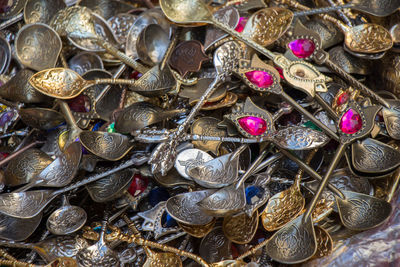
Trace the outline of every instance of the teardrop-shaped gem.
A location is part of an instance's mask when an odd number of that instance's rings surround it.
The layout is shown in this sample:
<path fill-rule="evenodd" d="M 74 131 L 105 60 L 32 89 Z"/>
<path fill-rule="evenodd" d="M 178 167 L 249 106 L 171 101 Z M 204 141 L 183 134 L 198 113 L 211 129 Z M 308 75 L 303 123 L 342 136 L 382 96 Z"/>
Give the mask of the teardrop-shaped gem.
<path fill-rule="evenodd" d="M 301 58 L 306 58 L 312 55 L 315 50 L 315 45 L 313 41 L 308 39 L 296 39 L 298 40 L 294 40 L 288 44 L 288 46 L 296 57 Z"/>
<path fill-rule="evenodd" d="M 337 99 L 336 104 L 339 106 L 344 104 L 347 103 L 348 99 L 349 101 L 349 96 L 347 92 L 343 92 Z"/>
<path fill-rule="evenodd" d="M 172 217 L 169 213 L 165 211 L 162 216 L 161 220 L 161 224 L 163 228 L 167 228 L 176 227 L 177 225 L 177 224 L 176 220 L 172 218 Z"/>
<path fill-rule="evenodd" d="M 274 83 L 273 76 L 267 72 L 256 70 L 248 72 L 246 72 L 245 75 L 250 82 L 255 85 L 261 88 L 267 88 L 269 87 Z"/>
<path fill-rule="evenodd" d="M 240 17 L 239 20 L 239 22 L 235 29 L 235 31 L 239 32 L 240 34 L 243 31 L 246 24 L 248 20 L 248 18 L 244 17 Z"/>
<path fill-rule="evenodd" d="M 148 179 L 145 177 L 143 177 L 139 174 L 135 174 L 131 183 L 128 189 L 128 191 L 132 196 L 136 196 L 143 192 L 144 192 L 148 185 Z"/>
<path fill-rule="evenodd" d="M 339 127 L 341 131 L 347 134 L 353 134 L 359 131 L 362 127 L 362 119 L 359 113 L 353 109 L 348 109 L 342 117 L 339 124 Z"/>
<path fill-rule="evenodd" d="M 250 116 L 246 116 L 239 119 L 238 120 L 239 125 L 243 128 L 243 130 L 252 135 L 256 136 L 261 135 L 265 133 L 267 129 L 267 122 L 263 119 L 259 117 Z"/>

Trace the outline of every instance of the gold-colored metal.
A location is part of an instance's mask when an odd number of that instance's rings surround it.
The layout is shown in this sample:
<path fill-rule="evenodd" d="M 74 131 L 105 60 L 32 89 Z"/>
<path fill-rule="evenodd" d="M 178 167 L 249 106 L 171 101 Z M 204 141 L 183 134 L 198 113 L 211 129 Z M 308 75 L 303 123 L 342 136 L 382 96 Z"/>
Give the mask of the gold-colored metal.
<path fill-rule="evenodd" d="M 246 244 L 250 242 L 253 238 L 257 230 L 258 226 L 258 210 L 256 210 L 250 218 L 246 213 L 238 214 L 240 215 L 229 216 L 225 217 L 223 223 L 223 230 L 226 237 L 233 242 L 239 244 Z"/>
<path fill-rule="evenodd" d="M 237 101 L 238 99 L 238 95 L 234 93 L 230 92 L 227 92 L 226 96 L 221 100 L 216 102 L 207 102 L 202 106 L 201 110 L 214 110 L 222 108 L 230 107 L 234 105 Z"/>
<path fill-rule="evenodd" d="M 190 130 L 192 135 L 193 134 L 211 136 L 215 136 L 222 137 L 227 135 L 226 130 L 218 128 L 217 124 L 221 121 L 212 117 L 201 117 L 193 122 Z M 192 141 L 193 145 L 198 148 L 206 152 L 211 152 L 218 156 L 219 148 L 222 142 L 220 141 Z"/>
<path fill-rule="evenodd" d="M 188 234 L 197 238 L 201 238 L 208 234 L 213 228 L 215 224 L 216 220 L 215 217 L 212 221 L 204 225 L 199 226 L 197 225 L 192 225 L 181 223 L 182 222 L 177 222 L 180 227 Z"/>
<path fill-rule="evenodd" d="M 359 97 L 360 93 L 358 90 L 355 90 L 351 87 L 350 87 L 346 89 L 340 89 L 336 94 L 333 100 L 332 101 L 332 109 L 334 109 L 337 114 L 340 114 L 346 109 L 348 101 L 350 100 L 354 100 L 354 101 Z M 345 98 L 344 100 L 340 99 L 340 97 Z M 343 101 L 343 104 L 341 104 L 341 101 Z"/>
<path fill-rule="evenodd" d="M 325 14 L 318 15 L 325 20 L 332 22 L 335 25 L 344 33 L 345 37 L 345 45 L 352 51 L 358 53 L 366 53 L 368 54 L 377 53 L 389 50 L 393 45 L 393 40 L 388 30 L 386 30 L 383 26 L 375 24 L 369 23 L 365 23 L 357 26 L 351 27 L 348 26 L 339 20 L 329 15 Z M 305 11 L 309 10 L 311 9 L 293 0 L 281 0 L 280 2 Z"/>
<path fill-rule="evenodd" d="M 283 227 L 287 223 L 295 218 L 303 211 L 305 204 L 305 200 L 300 190 L 300 184 L 301 178 L 304 172 L 303 169 L 299 169 L 292 186 L 289 188 L 276 194 L 269 199 L 267 204 L 261 215 L 261 221 L 264 227 L 268 231 L 274 231 Z M 309 152 L 305 160 L 308 164 L 309 163 L 317 151 L 315 149 Z"/>
<path fill-rule="evenodd" d="M 319 258 L 324 257 L 328 255 L 332 252 L 333 248 L 333 241 L 331 237 L 327 231 L 321 227 L 319 226 L 315 226 L 314 228 L 316 236 L 317 246 L 317 250 L 313 257 L 314 258 Z"/>

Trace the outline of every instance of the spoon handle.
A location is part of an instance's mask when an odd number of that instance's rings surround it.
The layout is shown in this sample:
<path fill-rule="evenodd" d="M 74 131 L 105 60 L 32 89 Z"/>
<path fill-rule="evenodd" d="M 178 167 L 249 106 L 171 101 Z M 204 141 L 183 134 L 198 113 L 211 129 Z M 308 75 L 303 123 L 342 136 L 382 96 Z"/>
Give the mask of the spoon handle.
<path fill-rule="evenodd" d="M 326 13 L 352 7 L 352 5 L 353 4 L 349 3 L 348 4 L 336 6 L 324 7 L 319 8 L 311 9 L 304 11 L 294 12 L 294 16 L 297 17 L 313 15 L 324 13 Z"/>
<path fill-rule="evenodd" d="M 346 72 L 336 64 L 328 58 L 329 54 L 327 52 L 323 52 L 327 54 L 326 60 L 323 63 L 329 68 L 348 82 L 353 86 L 358 89 L 362 91 L 365 94 L 372 98 L 379 103 L 387 108 L 390 108 L 390 104 L 388 102 L 373 91 Z"/>
<path fill-rule="evenodd" d="M 119 166 L 110 170 L 106 171 L 102 173 L 91 176 L 90 177 L 80 181 L 76 183 L 62 189 L 53 192 L 53 195 L 56 195 L 61 194 L 80 187 L 87 184 L 91 183 L 105 177 L 110 175 L 121 170 L 129 167 L 135 165 L 136 160 L 134 158 L 123 163 Z"/>
<path fill-rule="evenodd" d="M 22 11 L 21 13 L 20 13 L 12 18 L 1 23 L 0 26 L 0 30 L 2 30 L 6 28 L 23 19 L 24 15 Z"/>
<path fill-rule="evenodd" d="M 34 249 L 35 245 L 32 243 L 28 243 L 20 242 L 5 240 L 0 240 L 0 246 L 3 246 L 17 248 Z"/>
<path fill-rule="evenodd" d="M 338 147 L 329 167 L 318 188 L 306 212 L 304 218 L 304 222 L 308 217 L 309 219 L 324 189 L 328 184 L 329 179 L 331 175 L 335 169 L 345 151 L 347 144 L 340 143 L 339 147 Z"/>
<path fill-rule="evenodd" d="M 280 153 L 281 153 L 291 160 L 295 162 L 299 167 L 305 171 L 316 180 L 322 181 L 322 177 L 314 170 L 300 159 L 299 158 L 288 151 L 281 149 L 280 148 Z M 341 191 L 333 185 L 329 183 L 328 183 L 327 187 L 335 194 L 339 196 L 340 198 L 344 199 L 345 197 Z"/>
<path fill-rule="evenodd" d="M 300 105 L 291 97 L 284 92 L 282 92 L 281 95 L 285 100 L 286 101 L 290 104 L 297 110 L 303 114 L 309 119 L 316 125 L 332 138 L 338 141 L 340 139 L 339 138 L 335 132 L 334 132 L 328 127 L 316 118 L 309 112 Z"/>
<path fill-rule="evenodd" d="M 97 38 L 96 39 L 96 43 L 104 48 L 107 52 L 121 60 L 122 62 L 143 74 L 147 72 L 149 69 L 143 65 L 139 63 L 120 51 L 107 41 Z"/>
<path fill-rule="evenodd" d="M 233 29 L 230 28 L 216 19 L 212 18 L 213 25 L 220 29 L 226 32 L 232 36 L 238 39 L 247 45 L 251 47 L 260 53 L 264 55 L 270 59 L 273 60 L 276 56 L 274 53 L 262 46 L 256 42 L 250 39 L 245 37 L 238 32 Z"/>
<path fill-rule="evenodd" d="M 349 26 L 352 27 L 353 25 L 353 24 L 346 14 L 341 10 L 343 9 L 340 9 L 336 10 L 337 15 Z M 327 0 L 327 3 L 333 7 L 336 7 L 336 3 L 332 0 Z M 344 3 L 340 4 L 339 2 L 338 5 L 344 5 Z"/>
<path fill-rule="evenodd" d="M 95 85 L 100 84 L 116 84 L 127 85 L 131 85 L 135 84 L 135 80 L 122 79 L 110 78 L 106 78 L 100 79 L 101 78 L 93 80 Z"/>
<path fill-rule="evenodd" d="M 237 183 L 235 187 L 237 189 L 241 187 L 245 181 L 253 172 L 263 160 L 265 157 L 269 152 L 269 150 L 263 150 L 259 156 L 257 158 L 251 165 L 246 172 L 245 172 Z"/>

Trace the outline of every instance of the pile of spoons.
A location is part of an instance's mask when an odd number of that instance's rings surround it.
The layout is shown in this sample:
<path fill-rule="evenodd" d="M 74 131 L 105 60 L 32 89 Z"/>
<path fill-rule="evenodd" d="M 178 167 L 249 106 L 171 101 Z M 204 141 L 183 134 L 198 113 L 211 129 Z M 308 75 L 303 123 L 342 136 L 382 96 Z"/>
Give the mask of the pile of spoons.
<path fill-rule="evenodd" d="M 144 266 L 148 267 L 191 266 L 217 267 L 238 266 L 284 266 L 294 264 L 305 266 L 330 266 L 331 258 L 350 257 L 354 266 L 370 261 L 369 256 L 377 252 L 379 246 L 372 246 L 354 258 L 344 247 L 375 229 L 374 233 L 398 226 L 397 190 L 400 178 L 400 74 L 397 69 L 400 58 L 400 0 L 345 1 L 255 0 L 224 1 L 182 0 L 137 1 L 99 0 L 16 0 L 0 2 L 0 266 Z M 378 260 L 389 265 L 400 260 L 397 255 Z"/>

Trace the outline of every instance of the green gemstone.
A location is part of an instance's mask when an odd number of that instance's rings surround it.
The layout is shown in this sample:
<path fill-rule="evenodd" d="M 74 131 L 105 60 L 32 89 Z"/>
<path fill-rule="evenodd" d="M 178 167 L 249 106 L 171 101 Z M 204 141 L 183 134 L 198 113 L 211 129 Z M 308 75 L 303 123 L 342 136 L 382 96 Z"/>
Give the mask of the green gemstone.
<path fill-rule="evenodd" d="M 307 122 L 302 125 L 302 126 L 312 129 L 319 131 L 323 132 L 322 131 L 322 130 L 311 121 L 307 121 Z"/>
<path fill-rule="evenodd" d="M 115 133 L 116 132 L 115 127 L 115 122 L 111 123 L 107 128 L 107 132 L 111 133 Z"/>

